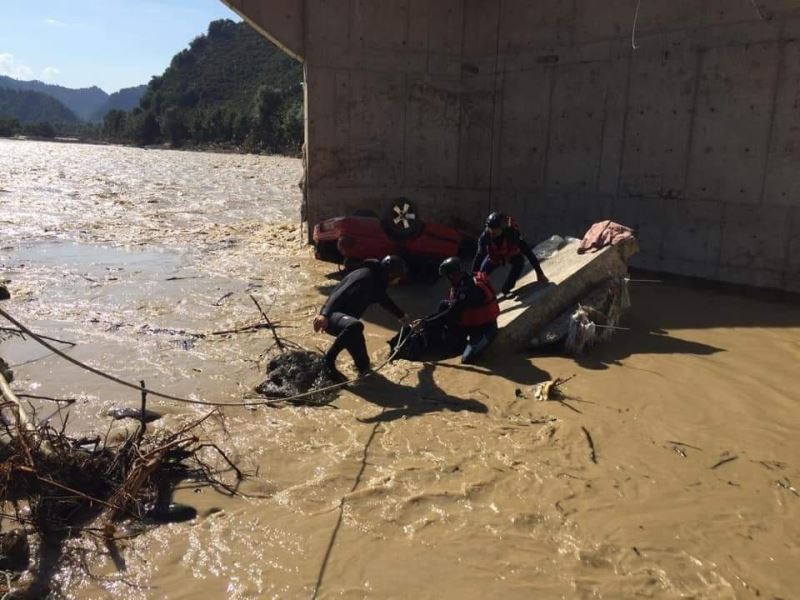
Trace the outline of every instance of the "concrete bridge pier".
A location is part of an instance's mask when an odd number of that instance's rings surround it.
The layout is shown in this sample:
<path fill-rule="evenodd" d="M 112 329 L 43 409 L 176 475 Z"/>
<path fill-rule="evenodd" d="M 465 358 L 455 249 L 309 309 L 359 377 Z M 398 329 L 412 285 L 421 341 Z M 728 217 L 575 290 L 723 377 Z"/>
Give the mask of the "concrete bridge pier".
<path fill-rule="evenodd" d="M 490 209 L 514 214 L 530 240 L 539 241 L 554 233 L 579 236 L 595 221 L 610 218 L 637 228 L 642 247 L 633 265 L 679 274 L 800 292 L 800 0 L 641 0 L 634 30 L 635 0 L 223 0 L 263 34 L 304 63 L 306 87 L 307 215 L 310 223 L 359 208 L 380 209 L 388 199 L 404 195 L 417 200 L 423 217 L 476 231 Z"/>

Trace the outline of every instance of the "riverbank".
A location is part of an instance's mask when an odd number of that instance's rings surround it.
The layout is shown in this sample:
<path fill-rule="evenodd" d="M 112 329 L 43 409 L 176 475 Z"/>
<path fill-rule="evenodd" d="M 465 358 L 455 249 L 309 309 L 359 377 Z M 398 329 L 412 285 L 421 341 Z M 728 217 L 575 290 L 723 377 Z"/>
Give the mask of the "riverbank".
<path fill-rule="evenodd" d="M 117 141 L 112 141 L 101 138 L 85 138 L 61 136 L 57 136 L 50 138 L 45 137 L 16 135 L 12 137 L 0 137 L 0 140 L 20 141 L 22 142 L 31 141 L 35 142 L 96 145 L 103 146 L 114 146 L 150 150 L 154 149 L 195 152 L 205 152 L 225 154 L 236 154 L 262 156 L 284 156 L 288 158 L 301 158 L 301 153 L 285 155 L 270 154 L 258 151 L 247 150 L 243 146 L 231 143 L 221 143 L 189 144 L 179 147 L 174 147 L 168 143 L 152 145 L 139 145 Z"/>

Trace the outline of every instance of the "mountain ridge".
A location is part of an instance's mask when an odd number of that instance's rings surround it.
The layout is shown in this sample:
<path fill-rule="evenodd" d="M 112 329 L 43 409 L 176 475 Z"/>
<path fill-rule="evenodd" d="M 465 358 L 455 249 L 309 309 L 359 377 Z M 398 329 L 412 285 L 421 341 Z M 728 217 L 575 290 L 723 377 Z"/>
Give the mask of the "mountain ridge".
<path fill-rule="evenodd" d="M 5 89 L 43 93 L 57 100 L 82 120 L 88 122 L 101 121 L 107 112 L 114 109 L 129 110 L 136 106 L 146 90 L 146 85 L 135 86 L 121 89 L 111 94 L 96 86 L 81 88 L 71 88 L 59 85 L 50 84 L 37 80 L 20 80 L 0 74 L 0 89 Z"/>
<path fill-rule="evenodd" d="M 0 88 L 0 118 L 7 119 L 16 119 L 22 124 L 28 124 L 45 122 L 68 123 L 75 123 L 80 120 L 71 110 L 58 100 L 47 94 L 35 91 Z"/>

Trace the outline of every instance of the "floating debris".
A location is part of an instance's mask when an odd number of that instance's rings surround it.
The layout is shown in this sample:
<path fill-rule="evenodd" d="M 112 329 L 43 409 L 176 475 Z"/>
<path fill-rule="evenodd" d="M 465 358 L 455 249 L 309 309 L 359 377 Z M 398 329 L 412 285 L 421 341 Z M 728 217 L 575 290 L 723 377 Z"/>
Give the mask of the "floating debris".
<path fill-rule="evenodd" d="M 119 414 L 127 418 L 140 418 L 140 428 L 116 445 L 97 436 L 94 440 L 76 439 L 65 434 L 66 420 L 60 430 L 28 414 L 4 378 L 0 378 L 0 386 L 5 402 L 1 409 L 3 426 L 0 430 L 0 500 L 8 508 L 0 517 L 0 525 L 7 530 L 7 522 L 19 525 L 20 529 L 0 535 L 0 569 L 21 575 L 0 580 L 0 591 L 7 597 L 41 598 L 59 592 L 53 588 L 59 566 L 70 551 L 67 539 L 89 535 L 100 539 L 111 554 L 119 552 L 116 543 L 159 523 L 186 520 L 197 516 L 194 508 L 170 503 L 172 492 L 179 481 L 188 478 L 230 495 L 236 495 L 243 474 L 215 444 L 202 442 L 195 430 L 212 415 L 221 418 L 216 410 L 171 432 L 164 430 L 147 432 L 142 417 L 158 415 L 145 409 L 119 409 Z M 228 472 L 235 473 L 236 483 L 226 484 L 221 478 Z M 224 468 L 211 467 L 214 454 Z"/>
<path fill-rule="evenodd" d="M 323 357 L 320 353 L 304 350 L 293 350 L 284 352 L 269 361 L 267 365 L 267 378 L 255 388 L 256 392 L 269 398 L 282 399 L 290 398 L 317 389 L 326 388 L 337 383 L 331 376 Z M 322 404 L 331 402 L 336 397 L 336 390 L 327 390 L 303 399 L 300 404 Z"/>
<path fill-rule="evenodd" d="M 164 415 L 146 408 L 143 412 L 140 408 L 128 407 L 112 407 L 105 413 L 114 420 L 131 419 L 141 421 L 144 415 L 144 422 L 149 423 L 159 419 Z"/>
<path fill-rule="evenodd" d="M 595 344 L 608 341 L 616 331 L 627 329 L 618 326 L 621 316 L 631 305 L 628 290 L 628 279 L 615 277 L 606 280 L 575 304 L 558 316 L 532 339 L 530 343 L 533 348 L 543 348 L 549 346 L 562 345 L 565 352 L 574 355 L 580 354 Z"/>
<path fill-rule="evenodd" d="M 723 458 L 716 463 L 711 467 L 712 470 L 716 469 L 721 466 L 725 464 L 733 461 L 738 459 L 738 456 L 733 455 L 735 456 L 731 456 L 724 458 Z"/>

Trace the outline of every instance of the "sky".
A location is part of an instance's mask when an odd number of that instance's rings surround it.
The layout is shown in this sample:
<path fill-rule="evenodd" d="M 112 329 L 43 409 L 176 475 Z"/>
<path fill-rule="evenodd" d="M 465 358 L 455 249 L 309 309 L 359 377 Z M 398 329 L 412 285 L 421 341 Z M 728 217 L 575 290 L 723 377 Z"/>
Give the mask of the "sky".
<path fill-rule="evenodd" d="M 219 0 L 0 0 L 0 74 L 23 80 L 34 79 L 73 88 L 97 86 L 109 93 L 125 88 L 148 83 L 151 77 L 163 73 L 173 56 L 197 36 L 207 31 L 208 24 L 214 19 L 227 18 L 239 21 L 239 17 Z"/>

